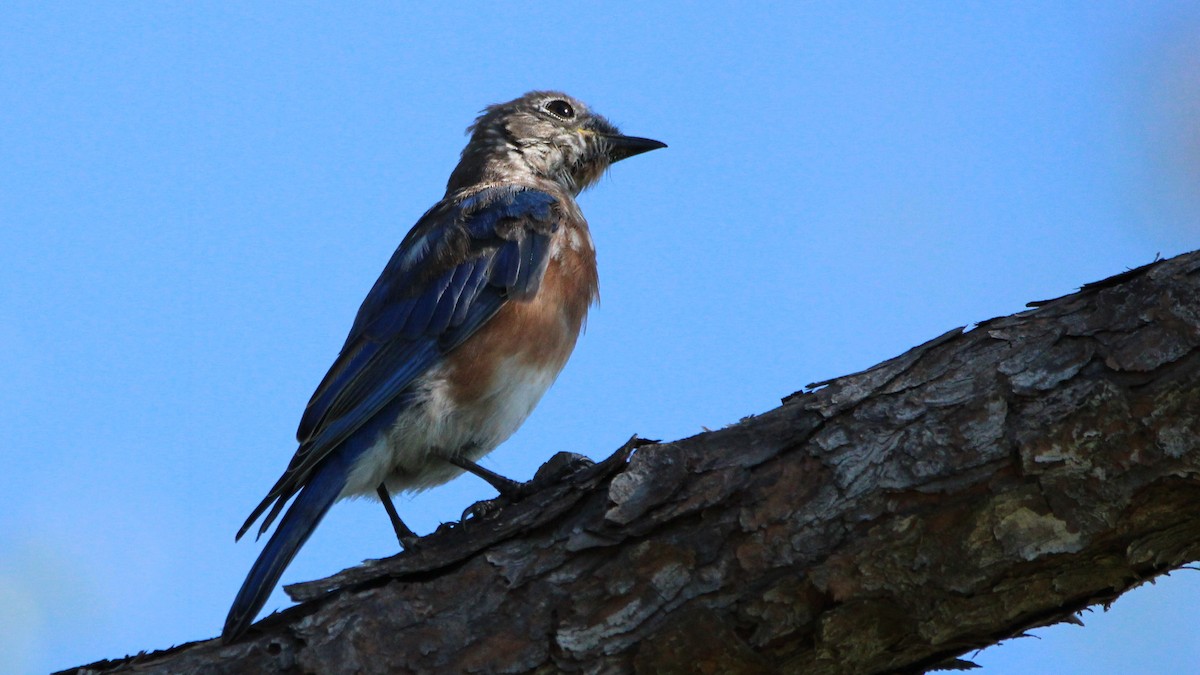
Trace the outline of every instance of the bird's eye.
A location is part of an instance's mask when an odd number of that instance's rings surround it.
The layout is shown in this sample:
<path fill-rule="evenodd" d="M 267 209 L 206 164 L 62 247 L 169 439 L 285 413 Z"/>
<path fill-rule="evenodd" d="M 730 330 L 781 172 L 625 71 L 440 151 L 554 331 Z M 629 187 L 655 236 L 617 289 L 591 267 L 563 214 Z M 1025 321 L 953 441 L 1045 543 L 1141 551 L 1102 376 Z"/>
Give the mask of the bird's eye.
<path fill-rule="evenodd" d="M 552 114 L 564 120 L 574 118 L 575 112 L 571 104 L 566 101 L 559 99 L 554 99 L 545 104 L 545 109 Z"/>

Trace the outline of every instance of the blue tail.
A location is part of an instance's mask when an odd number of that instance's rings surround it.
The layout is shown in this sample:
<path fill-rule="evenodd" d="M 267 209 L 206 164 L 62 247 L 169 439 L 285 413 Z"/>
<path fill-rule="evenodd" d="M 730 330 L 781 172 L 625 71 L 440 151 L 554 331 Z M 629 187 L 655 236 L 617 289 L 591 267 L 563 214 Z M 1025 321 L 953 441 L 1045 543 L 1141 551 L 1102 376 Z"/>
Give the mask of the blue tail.
<path fill-rule="evenodd" d="M 351 453 L 335 452 L 321 465 L 316 468 L 304 487 L 297 496 L 254 564 L 240 589 L 228 614 L 222 634 L 223 641 L 227 643 L 237 638 L 248 628 L 263 606 L 286 568 L 339 496 L 346 483 Z"/>

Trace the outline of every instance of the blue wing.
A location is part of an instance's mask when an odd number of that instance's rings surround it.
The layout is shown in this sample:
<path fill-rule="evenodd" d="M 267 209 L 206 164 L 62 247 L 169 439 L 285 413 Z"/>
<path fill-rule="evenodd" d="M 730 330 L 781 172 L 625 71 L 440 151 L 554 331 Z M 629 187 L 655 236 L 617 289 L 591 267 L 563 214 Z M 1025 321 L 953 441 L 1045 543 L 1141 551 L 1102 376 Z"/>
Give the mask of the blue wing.
<path fill-rule="evenodd" d="M 335 451 L 357 457 L 375 440 L 356 433 L 382 414 L 394 419 L 407 388 L 422 374 L 490 319 L 506 301 L 531 298 L 537 292 L 548 262 L 551 238 L 561 216 L 554 196 L 536 190 L 507 187 L 486 189 L 458 203 L 443 202 L 427 212 L 401 243 L 361 306 L 342 351 L 311 398 L 296 432 L 300 445 L 288 469 L 239 530 L 239 539 L 269 506 L 274 505 L 258 531 L 262 535 L 290 498 L 307 483 L 315 468 Z"/>

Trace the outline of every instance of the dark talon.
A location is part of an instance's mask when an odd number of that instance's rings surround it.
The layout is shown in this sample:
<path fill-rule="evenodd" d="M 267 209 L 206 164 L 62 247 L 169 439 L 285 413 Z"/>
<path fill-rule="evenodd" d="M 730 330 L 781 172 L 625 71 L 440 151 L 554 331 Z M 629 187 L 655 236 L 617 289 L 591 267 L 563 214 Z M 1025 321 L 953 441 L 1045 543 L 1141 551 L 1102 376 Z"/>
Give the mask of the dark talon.
<path fill-rule="evenodd" d="M 576 453 L 566 452 L 559 452 L 554 455 L 539 468 L 530 482 L 535 491 L 545 488 L 568 479 L 584 469 L 594 466 L 595 462 L 587 457 Z"/>
<path fill-rule="evenodd" d="M 459 521 L 462 526 L 466 527 L 470 521 L 482 519 L 492 515 L 498 512 L 512 502 L 505 496 L 500 496 L 489 500 L 483 500 L 473 504 L 463 511 Z"/>

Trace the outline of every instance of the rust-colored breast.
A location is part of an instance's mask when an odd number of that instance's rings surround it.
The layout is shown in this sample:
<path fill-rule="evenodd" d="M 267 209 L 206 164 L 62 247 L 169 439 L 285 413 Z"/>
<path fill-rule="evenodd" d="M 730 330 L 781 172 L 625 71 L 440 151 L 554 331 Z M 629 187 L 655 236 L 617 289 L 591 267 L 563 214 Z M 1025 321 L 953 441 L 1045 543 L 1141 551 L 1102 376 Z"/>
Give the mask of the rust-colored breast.
<path fill-rule="evenodd" d="M 569 224 L 556 232 L 550 260 L 537 294 L 527 301 L 509 301 L 474 335 L 447 357 L 447 378 L 453 398 L 460 403 L 476 401 L 494 391 L 493 378 L 504 361 L 555 375 L 560 371 L 572 352 L 590 306 L 598 295 L 598 280 L 594 251 L 586 224 Z"/>

